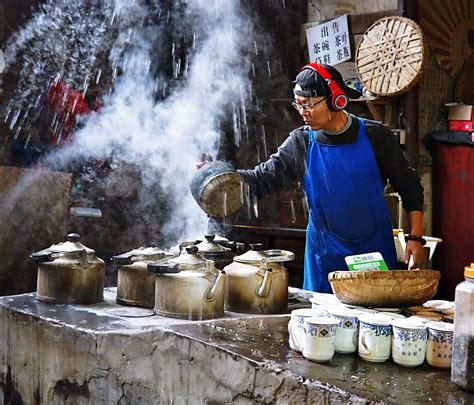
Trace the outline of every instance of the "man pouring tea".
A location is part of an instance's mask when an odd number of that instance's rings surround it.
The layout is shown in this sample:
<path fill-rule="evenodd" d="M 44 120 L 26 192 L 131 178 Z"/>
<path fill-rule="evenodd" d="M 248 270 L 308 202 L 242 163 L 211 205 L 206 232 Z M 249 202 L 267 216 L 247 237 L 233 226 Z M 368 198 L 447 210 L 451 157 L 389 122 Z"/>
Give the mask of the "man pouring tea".
<path fill-rule="evenodd" d="M 332 66 L 312 63 L 303 67 L 293 83 L 294 100 L 292 104 L 303 120 L 304 125 L 292 131 L 274 155 L 251 170 L 238 170 L 241 176 L 258 198 L 277 191 L 296 181 L 300 181 L 303 185 L 309 207 L 304 266 L 304 289 L 320 292 L 331 292 L 328 276 L 329 272 L 347 268 L 344 257 L 379 251 L 390 269 L 396 269 L 396 255 L 391 220 L 384 196 L 384 189 L 388 179 L 401 198 L 410 220 L 410 234 L 407 238 L 405 257 L 406 263 L 412 258 L 414 268 L 422 266 L 425 259 L 422 223 L 423 213 L 423 189 L 418 175 L 409 165 L 389 128 L 380 123 L 352 115 L 345 111 L 349 98 L 359 98 L 361 93 L 345 84 L 340 73 Z"/>

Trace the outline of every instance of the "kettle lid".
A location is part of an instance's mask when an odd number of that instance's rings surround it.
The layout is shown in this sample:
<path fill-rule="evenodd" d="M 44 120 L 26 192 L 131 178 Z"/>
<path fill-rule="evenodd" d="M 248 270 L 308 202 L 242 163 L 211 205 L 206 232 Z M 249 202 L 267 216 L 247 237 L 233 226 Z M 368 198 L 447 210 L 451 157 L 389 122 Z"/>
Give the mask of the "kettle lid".
<path fill-rule="evenodd" d="M 176 257 L 169 260 L 170 264 L 171 263 L 179 264 L 180 266 L 189 267 L 189 266 L 194 267 L 204 266 L 207 261 L 198 254 L 198 248 L 196 245 L 192 245 L 185 248 L 180 255 Z"/>
<path fill-rule="evenodd" d="M 215 241 L 215 235 L 213 234 L 204 235 L 206 240 L 196 245 L 198 247 L 198 251 L 204 253 L 220 253 L 230 251 L 230 249 L 225 247 L 221 245 Z"/>
<path fill-rule="evenodd" d="M 87 247 L 80 242 L 80 235 L 76 233 L 69 233 L 67 236 L 67 241 L 53 245 L 46 250 L 48 250 L 53 253 L 70 253 L 82 251 L 86 251 L 87 254 L 92 254 L 96 252 L 92 249 Z"/>
<path fill-rule="evenodd" d="M 241 255 L 234 257 L 234 260 L 238 262 L 249 263 L 259 263 L 264 259 L 267 263 L 274 262 L 281 262 L 290 261 L 294 259 L 294 253 L 289 251 L 279 249 L 275 249 L 263 250 L 263 245 L 260 243 L 250 244 L 250 250 Z"/>
<path fill-rule="evenodd" d="M 172 254 L 163 250 L 159 248 L 154 244 L 150 244 L 150 246 L 137 248 L 125 253 L 111 257 L 113 262 L 118 265 L 124 265 L 131 264 L 135 262 L 155 260 L 161 259 L 167 256 L 172 256 Z"/>

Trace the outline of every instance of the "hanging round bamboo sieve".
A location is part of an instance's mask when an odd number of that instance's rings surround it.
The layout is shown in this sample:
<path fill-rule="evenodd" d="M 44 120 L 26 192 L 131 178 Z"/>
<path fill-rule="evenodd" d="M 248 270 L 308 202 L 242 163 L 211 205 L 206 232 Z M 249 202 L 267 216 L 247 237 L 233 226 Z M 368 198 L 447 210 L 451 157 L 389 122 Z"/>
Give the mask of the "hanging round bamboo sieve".
<path fill-rule="evenodd" d="M 426 68 L 428 61 L 428 49 L 421 28 L 409 18 L 393 16 L 395 17 L 385 17 L 375 22 L 364 34 L 357 48 L 355 62 L 360 81 L 370 92 L 382 96 L 392 96 L 401 94 L 407 91 L 417 83 Z"/>
<path fill-rule="evenodd" d="M 347 304 L 380 307 L 403 307 L 419 305 L 427 301 L 433 297 L 437 290 L 440 277 L 440 272 L 435 270 L 395 270 L 391 271 L 337 271 L 329 273 L 328 278 L 334 293 L 340 301 Z"/>

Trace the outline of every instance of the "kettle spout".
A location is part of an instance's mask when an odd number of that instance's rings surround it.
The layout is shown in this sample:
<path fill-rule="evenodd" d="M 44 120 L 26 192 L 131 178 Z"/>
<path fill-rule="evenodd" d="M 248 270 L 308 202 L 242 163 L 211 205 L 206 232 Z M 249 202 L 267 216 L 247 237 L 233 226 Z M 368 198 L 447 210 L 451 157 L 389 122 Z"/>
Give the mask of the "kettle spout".
<path fill-rule="evenodd" d="M 226 274 L 225 271 L 221 270 L 215 279 L 213 284 L 212 287 L 208 288 L 205 293 L 205 299 L 208 301 L 212 301 L 216 299 L 216 297 L 220 295 L 224 289 L 225 285 L 226 278 Z"/>
<path fill-rule="evenodd" d="M 261 285 L 257 291 L 257 295 L 262 298 L 266 298 L 270 294 L 271 286 L 272 274 L 272 270 L 273 269 L 270 268 L 266 269 L 264 277 Z"/>

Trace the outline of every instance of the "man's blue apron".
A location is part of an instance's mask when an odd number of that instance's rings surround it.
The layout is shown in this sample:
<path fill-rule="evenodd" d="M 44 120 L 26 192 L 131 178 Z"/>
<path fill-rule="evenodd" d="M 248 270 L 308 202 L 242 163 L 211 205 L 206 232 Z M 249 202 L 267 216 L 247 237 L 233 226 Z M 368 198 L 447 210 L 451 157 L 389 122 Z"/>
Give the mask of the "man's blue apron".
<path fill-rule="evenodd" d="M 384 186 L 371 145 L 366 133 L 362 119 L 358 118 L 359 122 L 359 131 L 357 140 L 351 143 L 336 145 L 324 145 L 316 142 L 314 131 L 310 130 L 310 139 L 304 185 L 310 210 L 307 232 L 304 271 L 304 289 L 322 292 L 332 292 L 327 278 L 330 271 L 347 270 L 344 258 L 349 255 L 369 253 L 377 251 L 381 253 L 390 269 L 394 269 L 396 264 L 396 255 L 389 212 L 383 196 Z"/>

